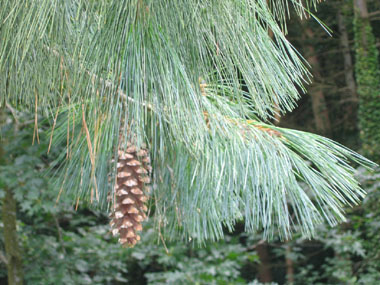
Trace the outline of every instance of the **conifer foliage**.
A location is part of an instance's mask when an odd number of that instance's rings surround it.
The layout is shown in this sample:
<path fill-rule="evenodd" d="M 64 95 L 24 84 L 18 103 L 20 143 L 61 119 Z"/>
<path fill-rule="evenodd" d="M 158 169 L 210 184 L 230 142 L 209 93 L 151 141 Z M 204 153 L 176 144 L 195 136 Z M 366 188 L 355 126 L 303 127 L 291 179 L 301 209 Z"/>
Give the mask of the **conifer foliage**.
<path fill-rule="evenodd" d="M 328 139 L 308 133 L 276 127 L 271 122 L 274 117 L 292 110 L 310 78 L 305 62 L 286 37 L 286 19 L 291 8 L 301 17 L 307 16 L 320 0 L 121 0 L 66 0 L 2 0 L 0 7 L 0 100 L 36 109 L 35 132 L 38 132 L 38 110 L 50 115 L 52 123 L 52 144 L 66 144 L 66 152 L 59 157 L 60 167 L 58 171 L 60 188 L 74 191 L 80 199 L 95 199 L 101 204 L 105 203 L 110 185 L 109 173 L 115 177 L 113 227 L 123 244 L 134 245 L 144 210 L 143 204 L 145 176 L 137 172 L 148 167 L 138 155 L 144 142 L 152 153 L 154 217 L 164 236 L 181 236 L 201 240 L 223 238 L 223 228 L 233 229 L 236 222 L 244 219 L 247 232 L 262 231 L 267 239 L 276 234 L 288 239 L 295 229 L 308 236 L 312 235 L 316 225 L 325 219 L 332 225 L 344 219 L 344 206 L 358 203 L 364 194 L 354 176 L 354 170 L 348 162 L 352 161 L 371 167 L 370 161 Z M 128 146 L 119 143 L 119 134 L 123 124 L 128 126 L 125 143 L 134 137 L 136 152 L 128 152 Z M 118 156 L 118 165 L 108 162 Z M 137 165 L 127 165 L 135 160 Z"/>

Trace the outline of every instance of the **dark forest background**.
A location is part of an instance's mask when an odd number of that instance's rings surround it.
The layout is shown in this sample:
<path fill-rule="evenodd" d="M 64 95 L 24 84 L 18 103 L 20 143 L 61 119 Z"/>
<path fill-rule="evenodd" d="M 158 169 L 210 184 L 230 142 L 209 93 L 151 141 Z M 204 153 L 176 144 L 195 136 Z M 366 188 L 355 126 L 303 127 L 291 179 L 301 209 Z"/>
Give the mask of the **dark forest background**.
<path fill-rule="evenodd" d="M 292 240 L 285 241 L 277 239 L 267 242 L 256 236 L 244 233 L 243 223 L 237 225 L 234 232 L 226 234 L 226 238 L 218 242 L 210 242 L 200 246 L 191 241 L 163 241 L 148 220 L 140 243 L 132 249 L 123 249 L 110 234 L 106 211 L 75 200 L 67 193 L 60 195 L 60 189 L 54 186 L 54 179 L 45 171 L 54 167 L 52 159 L 60 151 L 59 147 L 53 147 L 50 154 L 45 154 L 49 145 L 48 122 L 40 124 L 39 143 L 34 135 L 34 116 L 8 105 L 1 115 L 3 141 L 0 150 L 0 194 L 3 217 L 0 226 L 0 284 L 7 284 L 7 250 L 14 250 L 16 268 L 22 268 L 21 273 L 28 284 L 258 284 L 262 283 L 279 284 L 380 284 L 380 170 L 370 173 L 364 169 L 357 167 L 357 177 L 368 194 L 362 204 L 351 208 L 347 208 L 347 222 L 332 228 L 327 225 L 320 226 L 314 239 L 308 240 L 296 234 Z M 310 64 L 314 80 L 294 111 L 274 121 L 277 125 L 321 134 L 361 153 L 380 163 L 380 75 L 379 64 L 380 36 L 380 0 L 356 1 L 356 12 L 352 1 L 330 0 L 320 4 L 315 14 L 331 31 L 331 36 L 313 19 L 300 19 L 296 16 L 290 17 L 288 38 Z M 11 249 L 5 249 L 5 237 L 18 244 Z M 17 229 L 9 227 L 16 217 Z"/>

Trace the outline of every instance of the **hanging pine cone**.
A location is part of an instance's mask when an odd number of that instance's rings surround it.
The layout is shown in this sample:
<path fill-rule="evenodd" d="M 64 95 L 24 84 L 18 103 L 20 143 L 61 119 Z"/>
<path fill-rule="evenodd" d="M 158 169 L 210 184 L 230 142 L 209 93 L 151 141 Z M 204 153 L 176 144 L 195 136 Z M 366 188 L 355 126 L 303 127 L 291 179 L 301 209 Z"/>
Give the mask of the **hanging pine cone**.
<path fill-rule="evenodd" d="M 119 235 L 119 242 L 124 246 L 133 246 L 141 239 L 137 232 L 142 230 L 141 222 L 145 220 L 147 208 L 146 204 L 150 188 L 146 184 L 150 183 L 150 179 L 149 175 L 151 171 L 150 160 L 147 149 L 143 148 L 139 149 L 133 145 L 128 144 L 127 150 L 119 149 L 118 153 L 117 172 L 113 213 L 111 215 L 111 221 L 112 233 L 114 236 Z"/>

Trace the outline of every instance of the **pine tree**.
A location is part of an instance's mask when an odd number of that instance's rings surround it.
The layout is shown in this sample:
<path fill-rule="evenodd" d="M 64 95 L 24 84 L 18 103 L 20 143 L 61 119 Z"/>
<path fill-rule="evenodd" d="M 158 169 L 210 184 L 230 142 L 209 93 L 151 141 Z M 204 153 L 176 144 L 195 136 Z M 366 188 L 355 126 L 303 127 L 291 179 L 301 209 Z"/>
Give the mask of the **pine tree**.
<path fill-rule="evenodd" d="M 307 16 L 318 0 L 222 0 L 136 0 L 62 1 L 2 0 L 0 7 L 0 88 L 1 100 L 36 110 L 36 134 L 38 130 L 38 113 L 43 112 L 52 118 L 52 145 L 66 143 L 66 151 L 58 159 L 61 163 L 58 172 L 62 189 L 74 191 L 79 199 L 97 200 L 103 206 L 111 187 L 116 209 L 130 198 L 136 203 L 143 197 L 136 193 L 119 195 L 123 172 L 130 170 L 118 155 L 127 155 L 130 141 L 139 150 L 146 144 L 152 158 L 154 216 L 163 235 L 182 233 L 185 238 L 216 239 L 223 237 L 223 226 L 231 231 L 237 221 L 244 219 L 247 232 L 263 230 L 264 238 L 269 238 L 275 233 L 287 240 L 295 229 L 310 237 L 316 225 L 325 219 L 332 225 L 344 219 L 343 206 L 357 204 L 364 195 L 353 175 L 354 170 L 349 161 L 372 167 L 372 163 L 354 152 L 326 138 L 309 133 L 276 127 L 270 123 L 272 119 L 293 109 L 310 76 L 304 61 L 286 38 L 286 18 L 292 5 L 299 17 Z M 121 232 L 122 224 L 132 221 L 132 217 L 124 218 L 117 211 L 113 214 L 115 232 L 122 233 L 121 242 L 133 234 Z M 137 240 L 136 231 L 141 228 L 135 218 L 133 239 L 126 242 L 133 245 Z M 138 210 L 146 210 L 140 203 Z"/>

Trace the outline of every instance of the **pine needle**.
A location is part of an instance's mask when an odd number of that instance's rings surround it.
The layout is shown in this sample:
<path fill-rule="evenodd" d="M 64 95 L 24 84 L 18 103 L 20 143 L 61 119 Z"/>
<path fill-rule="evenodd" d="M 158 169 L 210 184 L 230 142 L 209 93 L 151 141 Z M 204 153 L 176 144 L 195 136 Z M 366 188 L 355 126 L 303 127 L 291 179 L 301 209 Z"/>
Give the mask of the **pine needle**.
<path fill-rule="evenodd" d="M 37 142 L 39 145 L 39 141 L 38 126 L 38 99 L 37 92 L 35 89 L 35 111 L 34 128 L 33 137 L 32 141 L 32 145 L 34 145 L 35 139 L 36 138 L 37 138 Z"/>

